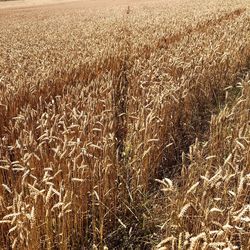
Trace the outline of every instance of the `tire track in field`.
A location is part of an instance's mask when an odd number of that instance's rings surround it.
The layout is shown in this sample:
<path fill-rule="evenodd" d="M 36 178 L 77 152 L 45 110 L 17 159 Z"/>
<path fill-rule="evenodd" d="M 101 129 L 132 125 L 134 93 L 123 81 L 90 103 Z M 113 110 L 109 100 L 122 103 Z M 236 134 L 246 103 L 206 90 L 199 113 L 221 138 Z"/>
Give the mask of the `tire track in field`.
<path fill-rule="evenodd" d="M 186 31 L 180 31 L 168 36 L 164 36 L 159 39 L 156 43 L 156 46 L 145 45 L 143 49 L 139 51 L 138 50 L 138 55 L 144 55 L 147 59 L 155 50 L 162 49 L 167 49 L 172 45 L 179 42 L 187 36 L 192 34 L 194 33 L 198 33 L 207 32 L 208 29 L 212 27 L 217 25 L 221 25 L 224 21 L 232 21 L 234 20 L 241 15 L 246 11 L 246 8 L 238 8 L 238 9 L 220 16 L 217 18 L 210 19 L 199 23 L 194 27 L 186 27 Z"/>
<path fill-rule="evenodd" d="M 168 37 L 163 37 L 160 39 L 159 40 L 157 44 L 157 48 L 168 48 L 169 45 L 180 41 L 185 37 L 192 33 L 199 32 L 199 33 L 208 31 L 207 30 L 207 29 L 213 26 L 220 25 L 222 22 L 227 21 L 231 21 L 233 20 L 242 14 L 246 11 L 246 8 L 240 8 L 231 12 L 219 17 L 216 19 L 211 19 L 197 24 L 197 26 L 193 28 L 187 28 L 184 32 L 180 32 Z"/>

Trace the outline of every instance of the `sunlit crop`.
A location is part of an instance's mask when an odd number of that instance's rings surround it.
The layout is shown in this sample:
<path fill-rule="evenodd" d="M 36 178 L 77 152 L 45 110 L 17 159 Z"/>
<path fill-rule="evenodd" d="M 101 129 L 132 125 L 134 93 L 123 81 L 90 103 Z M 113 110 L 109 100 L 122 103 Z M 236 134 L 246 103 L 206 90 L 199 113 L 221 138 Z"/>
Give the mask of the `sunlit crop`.
<path fill-rule="evenodd" d="M 250 117 L 249 80 L 250 46 L 250 27 L 249 4 L 247 0 L 229 1 L 176 1 L 162 3 L 157 2 L 95 10 L 81 9 L 60 9 L 54 12 L 44 9 L 27 12 L 0 12 L 0 229 L 0 249 L 152 249 L 245 249 L 249 246 L 250 194 Z"/>

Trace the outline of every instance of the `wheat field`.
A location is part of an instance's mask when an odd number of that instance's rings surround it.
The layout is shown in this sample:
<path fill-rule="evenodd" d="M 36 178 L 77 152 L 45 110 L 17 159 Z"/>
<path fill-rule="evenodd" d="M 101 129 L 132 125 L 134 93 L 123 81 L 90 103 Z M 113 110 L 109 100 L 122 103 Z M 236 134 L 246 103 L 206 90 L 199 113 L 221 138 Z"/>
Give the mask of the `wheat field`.
<path fill-rule="evenodd" d="M 68 2 L 68 3 L 20 6 L 0 5 L 0 249 L 30 250 L 43 249 L 138 249 L 175 250 L 250 249 L 250 2 L 246 0 L 221 0 L 117 1 L 84 1 Z"/>

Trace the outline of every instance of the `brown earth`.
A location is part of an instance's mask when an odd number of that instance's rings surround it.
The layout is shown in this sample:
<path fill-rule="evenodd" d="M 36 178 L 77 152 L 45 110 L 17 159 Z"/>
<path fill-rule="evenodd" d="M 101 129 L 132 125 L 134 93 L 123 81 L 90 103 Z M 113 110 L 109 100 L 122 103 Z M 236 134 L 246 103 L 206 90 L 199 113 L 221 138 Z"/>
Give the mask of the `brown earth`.
<path fill-rule="evenodd" d="M 127 5 L 133 5 L 139 3 L 146 2 L 150 2 L 147 0 L 39 0 L 41 1 L 35 0 L 16 0 L 11 1 L 0 1 L 0 9 L 5 9 L 5 10 L 14 9 L 19 9 L 17 10 L 29 8 L 35 9 L 39 8 L 56 8 L 54 9 L 63 8 L 67 8 L 71 9 L 72 8 L 103 8 L 112 6 Z M 3 10 L 0 13 L 3 12 Z"/>

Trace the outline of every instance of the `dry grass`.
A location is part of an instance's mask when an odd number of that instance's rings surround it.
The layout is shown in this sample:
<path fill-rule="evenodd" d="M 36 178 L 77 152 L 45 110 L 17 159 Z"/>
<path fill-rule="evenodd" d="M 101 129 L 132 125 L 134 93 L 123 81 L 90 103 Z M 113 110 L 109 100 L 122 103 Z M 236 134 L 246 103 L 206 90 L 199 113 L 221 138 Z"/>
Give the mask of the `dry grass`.
<path fill-rule="evenodd" d="M 159 9 L 159 2 L 94 11 L 73 8 L 56 10 L 48 9 L 6 12 L 0 17 L 1 46 L 0 53 L 0 249 L 149 249 L 166 232 L 166 239 L 157 246 L 163 249 L 205 249 L 238 246 L 246 249 L 249 232 L 249 197 L 249 83 L 247 79 L 242 84 L 242 96 L 230 106 L 226 107 L 209 122 L 211 115 L 221 109 L 220 105 L 229 101 L 238 78 L 249 69 L 250 47 L 250 29 L 249 4 L 245 1 L 230 1 L 221 4 L 214 0 L 205 4 L 197 1 L 171 1 Z M 167 205 L 163 202 L 155 178 L 165 186 Z M 167 213 L 161 213 L 167 207 Z"/>

